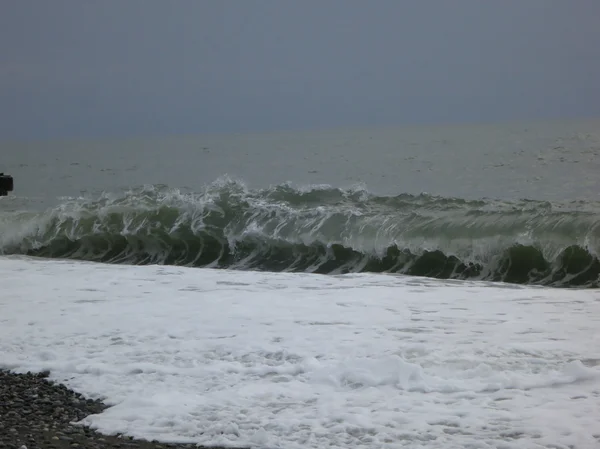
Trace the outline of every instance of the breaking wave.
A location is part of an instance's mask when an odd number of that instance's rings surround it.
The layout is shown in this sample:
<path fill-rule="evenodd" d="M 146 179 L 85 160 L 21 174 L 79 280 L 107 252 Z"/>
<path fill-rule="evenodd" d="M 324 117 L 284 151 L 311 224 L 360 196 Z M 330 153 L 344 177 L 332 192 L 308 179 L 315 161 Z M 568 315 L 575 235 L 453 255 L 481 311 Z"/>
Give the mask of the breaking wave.
<path fill-rule="evenodd" d="M 322 185 L 299 189 L 286 184 L 260 190 L 250 190 L 238 181 L 222 178 L 193 195 L 163 186 L 146 186 L 120 194 L 105 193 L 96 198 L 66 198 L 58 206 L 42 212 L 7 212 L 0 214 L 0 253 L 132 264 L 163 264 L 218 268 L 308 272 L 333 274 L 352 272 L 388 272 L 441 278 L 476 279 L 556 286 L 599 287 L 600 204 L 587 202 L 554 203 L 528 200 L 517 201 L 469 200 L 425 195 L 377 196 L 360 187 L 345 190 Z"/>

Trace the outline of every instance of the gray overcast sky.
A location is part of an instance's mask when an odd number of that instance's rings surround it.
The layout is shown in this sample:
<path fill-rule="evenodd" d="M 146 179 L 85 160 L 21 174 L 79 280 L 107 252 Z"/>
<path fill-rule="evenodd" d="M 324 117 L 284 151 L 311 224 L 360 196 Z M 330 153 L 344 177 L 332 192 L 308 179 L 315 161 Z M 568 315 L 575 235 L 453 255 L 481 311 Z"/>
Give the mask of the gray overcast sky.
<path fill-rule="evenodd" d="M 89 137 L 212 132 L 260 131 L 382 124 L 469 122 L 600 115 L 600 1 L 596 0 L 338 0 L 3 0 L 0 17 L 0 140 L 19 138 Z"/>

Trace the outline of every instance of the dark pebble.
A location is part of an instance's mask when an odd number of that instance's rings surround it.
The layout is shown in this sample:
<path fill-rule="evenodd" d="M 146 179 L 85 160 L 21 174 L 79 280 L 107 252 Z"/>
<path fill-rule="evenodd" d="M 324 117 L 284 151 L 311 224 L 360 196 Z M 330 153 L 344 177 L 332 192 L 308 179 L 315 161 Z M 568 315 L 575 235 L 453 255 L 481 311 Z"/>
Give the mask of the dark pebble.
<path fill-rule="evenodd" d="M 184 449 L 199 448 L 194 444 L 166 444 L 155 441 L 139 440 L 128 436 L 104 435 L 84 426 L 73 426 L 71 422 L 78 421 L 89 415 L 100 413 L 108 407 L 102 401 L 84 398 L 81 394 L 69 390 L 66 386 L 48 381 L 49 372 L 18 374 L 0 369 L 0 430 L 0 448 L 20 448 L 25 445 L 28 449 L 40 448 L 71 449 L 77 448 L 106 449 L 128 448 L 135 449 Z M 224 449 L 216 446 L 209 449 Z"/>

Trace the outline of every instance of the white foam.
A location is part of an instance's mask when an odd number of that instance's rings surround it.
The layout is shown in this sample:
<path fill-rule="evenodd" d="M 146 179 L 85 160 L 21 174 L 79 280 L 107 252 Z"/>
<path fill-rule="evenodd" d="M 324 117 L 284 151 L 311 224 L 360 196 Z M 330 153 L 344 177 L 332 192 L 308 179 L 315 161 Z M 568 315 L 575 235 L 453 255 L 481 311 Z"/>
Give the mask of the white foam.
<path fill-rule="evenodd" d="M 216 445 L 285 448 L 371 448 L 375 447 L 450 448 L 598 447 L 600 443 L 600 292 L 596 290 L 563 290 L 380 275 L 325 276 L 300 274 L 243 272 L 151 266 L 133 267 L 22 258 L 0 258 L 0 366 L 21 371 L 50 369 L 51 377 L 89 396 L 103 398 L 114 407 L 82 421 L 105 433 L 121 432 L 142 438 Z"/>

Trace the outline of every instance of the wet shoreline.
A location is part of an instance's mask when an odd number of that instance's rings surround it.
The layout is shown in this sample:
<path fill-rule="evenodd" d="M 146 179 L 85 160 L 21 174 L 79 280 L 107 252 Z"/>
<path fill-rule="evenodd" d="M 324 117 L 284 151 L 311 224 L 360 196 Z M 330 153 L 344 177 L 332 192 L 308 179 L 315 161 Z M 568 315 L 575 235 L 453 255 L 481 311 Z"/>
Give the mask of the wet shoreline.
<path fill-rule="evenodd" d="M 195 444 L 173 444 L 142 440 L 123 435 L 105 435 L 97 432 L 89 427 L 73 424 L 91 414 L 100 413 L 108 407 L 102 401 L 88 399 L 60 384 L 49 381 L 47 372 L 19 374 L 0 369 L 0 448 L 21 449 L 49 448 L 60 449 L 86 448 L 95 449 L 123 448 L 134 449 L 188 449 L 202 447 Z M 214 449 L 224 449 L 219 447 L 210 447 Z"/>

